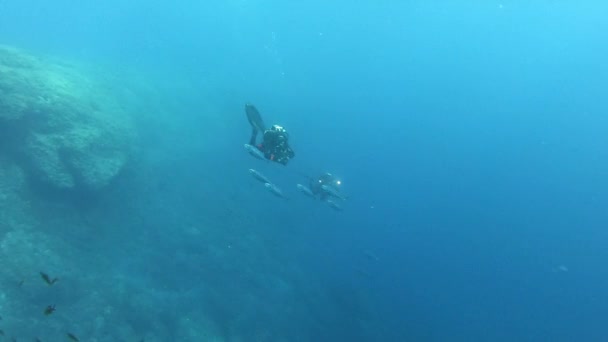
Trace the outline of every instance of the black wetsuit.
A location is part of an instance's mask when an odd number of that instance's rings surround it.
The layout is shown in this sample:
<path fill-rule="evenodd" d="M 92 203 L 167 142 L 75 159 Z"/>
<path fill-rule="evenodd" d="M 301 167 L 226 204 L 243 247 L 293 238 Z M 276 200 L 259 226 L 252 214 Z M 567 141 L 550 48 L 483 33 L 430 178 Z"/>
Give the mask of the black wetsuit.
<path fill-rule="evenodd" d="M 334 187 L 335 178 L 329 173 L 325 173 L 318 177 L 318 179 L 311 179 L 309 185 L 310 189 L 314 195 L 318 195 L 321 200 L 325 200 L 330 196 L 327 192 L 322 189 L 322 186 L 325 185 L 330 187 Z"/>
<path fill-rule="evenodd" d="M 294 157 L 295 155 L 294 151 L 289 147 L 287 135 L 281 132 L 270 129 L 264 131 L 262 144 L 256 145 L 257 136 L 258 132 L 255 126 L 252 130 L 252 134 L 250 140 L 250 145 L 255 146 L 261 151 L 262 151 L 267 159 L 286 165 L 290 159 Z"/>

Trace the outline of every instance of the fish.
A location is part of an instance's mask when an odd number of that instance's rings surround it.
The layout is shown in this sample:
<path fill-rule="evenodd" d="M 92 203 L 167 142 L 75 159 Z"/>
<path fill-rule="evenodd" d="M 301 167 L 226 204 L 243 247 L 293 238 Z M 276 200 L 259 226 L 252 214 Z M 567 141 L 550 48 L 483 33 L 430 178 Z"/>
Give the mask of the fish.
<path fill-rule="evenodd" d="M 307 187 L 301 184 L 297 184 L 296 186 L 299 191 L 309 197 L 314 198 L 315 196 L 311 190 Z"/>
<path fill-rule="evenodd" d="M 257 180 L 261 181 L 263 183 L 271 183 L 269 179 L 256 170 L 252 169 L 249 169 L 249 173 Z"/>
<path fill-rule="evenodd" d="M 341 200 L 346 200 L 346 198 L 338 192 L 338 190 L 332 187 L 325 185 L 323 185 L 322 184 L 321 189 L 330 196 Z"/>
<path fill-rule="evenodd" d="M 80 340 L 73 334 L 68 332 L 66 335 L 67 335 L 68 339 L 75 342 L 79 342 Z"/>
<path fill-rule="evenodd" d="M 43 312 L 47 316 L 52 314 L 56 309 L 55 310 L 55 305 L 48 305 Z"/>
<path fill-rule="evenodd" d="M 5 334 L 3 330 L 1 328 L 0 330 L 0 336 L 5 336 Z"/>
<path fill-rule="evenodd" d="M 371 251 L 369 250 L 364 250 L 363 253 L 365 257 L 372 261 L 379 261 L 379 257 Z"/>
<path fill-rule="evenodd" d="M 43 272 L 39 272 L 41 277 L 48 285 L 52 285 L 59 280 L 57 279 L 59 278 L 55 278 L 51 279 L 49 275 Z"/>
<path fill-rule="evenodd" d="M 338 204 L 332 200 L 330 199 L 329 199 L 325 202 L 327 202 L 328 206 L 337 211 L 343 211 L 342 207 Z"/>
<path fill-rule="evenodd" d="M 364 277 L 367 278 L 372 278 L 372 276 L 370 272 L 366 270 L 360 268 L 356 268 L 355 270 L 359 275 Z"/>
<path fill-rule="evenodd" d="M 244 147 L 247 152 L 254 157 L 258 159 L 268 161 L 265 157 L 263 152 L 261 151 L 257 148 L 256 147 L 249 144 L 244 144 Z"/>
<path fill-rule="evenodd" d="M 279 188 L 275 185 L 267 182 L 267 183 L 264 184 L 265 186 L 268 190 L 269 191 L 276 196 L 282 198 L 287 199 L 287 198 Z"/>

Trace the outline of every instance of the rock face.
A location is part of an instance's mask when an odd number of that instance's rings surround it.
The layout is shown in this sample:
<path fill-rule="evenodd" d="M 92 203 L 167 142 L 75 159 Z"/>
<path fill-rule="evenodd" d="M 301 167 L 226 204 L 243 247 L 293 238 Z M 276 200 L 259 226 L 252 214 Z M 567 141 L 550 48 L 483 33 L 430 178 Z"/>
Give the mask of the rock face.
<path fill-rule="evenodd" d="M 23 170 L 17 165 L 8 159 L 0 157 L 0 241 L 2 238 L 2 234 L 9 230 L 9 228 L 15 228 L 29 225 L 29 221 L 30 217 L 26 214 L 29 209 L 28 203 L 25 199 L 25 176 Z"/>
<path fill-rule="evenodd" d="M 99 81 L 103 76 L 88 77 L 74 67 L 47 61 L 10 47 L 0 46 L 0 138 L 4 146 L 0 148 L 0 154 L 10 155 L 23 165 L 23 169 L 34 179 L 56 188 L 65 190 L 78 189 L 97 190 L 107 185 L 122 169 L 128 160 L 134 136 L 134 128 L 128 111 L 117 101 L 112 89 L 121 87 Z"/>

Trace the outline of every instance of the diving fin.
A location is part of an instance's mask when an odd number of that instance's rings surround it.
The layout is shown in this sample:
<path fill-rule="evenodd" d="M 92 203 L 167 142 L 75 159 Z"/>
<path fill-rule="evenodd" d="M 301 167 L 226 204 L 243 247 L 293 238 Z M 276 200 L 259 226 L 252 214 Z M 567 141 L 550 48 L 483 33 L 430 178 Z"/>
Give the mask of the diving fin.
<path fill-rule="evenodd" d="M 259 112 L 255 107 L 255 106 L 249 103 L 245 105 L 245 109 L 247 117 L 248 120 L 252 127 L 253 128 L 258 130 L 259 131 L 264 132 L 265 130 L 265 126 L 263 121 Z"/>

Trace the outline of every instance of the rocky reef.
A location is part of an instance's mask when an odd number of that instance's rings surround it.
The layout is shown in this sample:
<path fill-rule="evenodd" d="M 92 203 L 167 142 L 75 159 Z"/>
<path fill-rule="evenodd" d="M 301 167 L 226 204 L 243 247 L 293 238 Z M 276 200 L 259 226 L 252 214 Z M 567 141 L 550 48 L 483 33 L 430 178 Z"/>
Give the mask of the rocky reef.
<path fill-rule="evenodd" d="M 3 139 L 0 149 L 0 156 L 8 158 L 21 167 L 31 180 L 62 190 L 98 190 L 109 184 L 121 171 L 128 161 L 132 144 L 135 134 L 130 111 L 114 95 L 115 89 L 110 83 L 102 81 L 98 74 L 84 72 L 82 68 L 35 56 L 11 47 L 0 46 L 0 135 Z"/>

